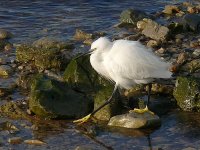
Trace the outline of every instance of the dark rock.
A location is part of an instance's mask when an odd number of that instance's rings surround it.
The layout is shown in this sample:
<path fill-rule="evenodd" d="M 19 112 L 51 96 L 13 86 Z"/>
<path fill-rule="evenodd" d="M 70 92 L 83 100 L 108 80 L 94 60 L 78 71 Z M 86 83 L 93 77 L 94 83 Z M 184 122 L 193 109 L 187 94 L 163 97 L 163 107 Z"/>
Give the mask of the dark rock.
<path fill-rule="evenodd" d="M 115 126 L 127 128 L 131 128 L 135 129 L 140 128 L 146 128 L 159 127 L 161 123 L 161 122 L 160 118 L 156 115 L 154 115 L 148 112 L 143 113 L 141 114 L 132 112 L 130 113 L 125 114 L 121 115 L 118 115 L 111 118 L 108 124 L 110 126 Z"/>
<path fill-rule="evenodd" d="M 142 11 L 134 9 L 128 9 L 126 10 L 125 10 L 121 13 L 120 18 L 120 22 L 122 23 L 126 23 L 136 25 L 136 23 L 140 20 L 144 18 L 148 18 L 148 15 Z"/>
<path fill-rule="evenodd" d="M 192 73 L 199 72 L 200 70 L 200 59 L 196 59 L 192 60 L 192 61 L 188 63 L 188 68 L 191 74 Z"/>
<path fill-rule="evenodd" d="M 23 141 L 21 137 L 11 137 L 13 138 L 9 138 L 8 141 L 10 144 L 19 144 L 23 142 L 21 141 Z"/>
<path fill-rule="evenodd" d="M 166 39 L 168 37 L 169 33 L 169 29 L 167 27 L 159 25 L 159 24 L 154 21 L 150 19 L 143 19 L 145 26 L 144 24 L 144 29 L 142 30 L 142 34 L 144 34 L 146 36 L 158 41 L 162 41 Z"/>
<path fill-rule="evenodd" d="M 176 81 L 175 89 L 174 90 L 173 94 L 176 100 L 178 105 L 182 110 L 187 111 L 196 111 L 200 112 L 200 79 L 196 78 L 188 77 L 178 77 Z"/>
<path fill-rule="evenodd" d="M 188 28 L 193 31 L 198 32 L 200 31 L 200 15 L 196 14 L 186 14 L 183 18 L 183 22 L 186 27 L 187 28 Z"/>
<path fill-rule="evenodd" d="M 79 118 L 84 116 L 91 112 L 92 108 L 92 102 L 90 98 L 85 95 L 86 94 L 76 92 L 70 88 L 69 84 L 64 83 L 45 77 L 42 75 L 38 75 L 34 80 L 32 83 L 31 87 L 31 91 L 29 101 L 29 106 L 30 110 L 36 114 L 36 115 L 47 118 Z"/>

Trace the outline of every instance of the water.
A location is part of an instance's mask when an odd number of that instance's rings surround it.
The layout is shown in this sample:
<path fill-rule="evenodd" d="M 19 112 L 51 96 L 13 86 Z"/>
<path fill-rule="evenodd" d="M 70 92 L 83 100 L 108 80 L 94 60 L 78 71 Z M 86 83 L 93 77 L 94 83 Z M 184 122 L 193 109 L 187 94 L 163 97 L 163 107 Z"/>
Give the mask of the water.
<path fill-rule="evenodd" d="M 39 37 L 46 36 L 52 36 L 64 39 L 70 39 L 74 33 L 76 28 L 80 28 L 89 32 L 98 31 L 104 31 L 108 33 L 108 35 L 114 32 L 112 26 L 118 23 L 119 16 L 122 10 L 129 8 L 138 8 L 143 10 L 148 13 L 151 13 L 162 9 L 165 4 L 170 2 L 165 1 L 147 0 L 136 0 L 132 1 L 130 0 L 108 1 L 104 0 L 100 1 L 96 0 L 92 1 L 86 0 L 80 0 L 76 1 L 68 0 L 49 0 L 45 1 L 39 0 L 40 1 L 24 0 L 13 0 L 9 1 L 3 0 L 0 3 L 0 28 L 4 28 L 10 31 L 15 34 L 14 41 L 20 42 L 38 39 Z"/>
<path fill-rule="evenodd" d="M 193 113 L 188 113 L 175 110 L 161 117 L 162 121 L 162 126 L 156 130 L 150 131 L 141 130 L 109 129 L 105 127 L 98 132 L 95 136 L 86 135 L 83 130 L 65 121 L 59 121 L 59 120 L 39 122 L 36 121 L 31 123 L 24 120 L 11 120 L 7 118 L 0 118 L 0 149 L 55 149 L 74 149 L 78 146 L 88 146 L 98 150 L 107 149 L 114 149 L 118 150 L 125 149 L 145 149 L 153 150 L 156 149 L 177 149 L 177 150 L 189 147 L 200 149 L 200 123 L 199 114 Z M 163 9 L 164 5 L 177 2 L 178 1 L 157 0 L 120 0 L 110 1 L 102 0 L 100 1 L 96 0 L 92 1 L 82 0 L 48 0 L 44 1 L 40 0 L 36 1 L 28 0 L 0 0 L 0 28 L 4 28 L 10 31 L 15 35 L 12 41 L 18 43 L 26 41 L 33 41 L 44 36 L 51 36 L 67 40 L 73 36 L 77 28 L 82 29 L 88 32 L 101 31 L 107 32 L 108 36 L 111 36 L 118 33 L 117 29 L 112 28 L 118 21 L 121 11 L 128 8 L 138 8 L 148 13 L 152 13 Z M 7 142 L 8 138 L 14 137 L 19 136 L 24 140 L 29 139 L 39 139 L 47 143 L 46 145 L 38 146 L 24 144 L 12 145 Z M 5 123 L 3 122 L 8 121 L 19 128 L 19 132 L 11 133 L 5 130 L 1 130 L 1 123 Z M 0 79 L 1 85 L 7 86 L 7 79 Z M 16 99 L 21 99 L 20 95 L 17 91 L 12 98 Z M 40 128 L 37 130 L 30 129 L 33 124 Z"/>

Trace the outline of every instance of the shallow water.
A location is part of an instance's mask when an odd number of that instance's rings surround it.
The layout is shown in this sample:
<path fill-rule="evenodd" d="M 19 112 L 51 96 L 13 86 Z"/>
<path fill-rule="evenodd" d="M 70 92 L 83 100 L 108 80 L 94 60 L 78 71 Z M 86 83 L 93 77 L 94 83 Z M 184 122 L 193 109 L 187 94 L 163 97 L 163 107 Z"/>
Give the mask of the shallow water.
<path fill-rule="evenodd" d="M 89 31 L 104 31 L 110 33 L 107 35 L 114 33 L 112 26 L 118 22 L 119 16 L 122 10 L 129 8 L 139 8 L 149 13 L 161 10 L 164 5 L 171 2 L 159 0 L 160 1 L 152 0 L 138 0 L 108 1 L 104 0 L 100 1 L 96 0 L 92 1 L 86 0 L 71 1 L 59 0 L 58 1 L 52 0 L 43 1 L 41 0 L 37 1 L 27 0 L 14 0 L 10 1 L 2 0 L 0 3 L 0 28 L 5 28 L 15 34 L 14 41 L 20 42 L 21 41 L 31 41 L 43 36 L 52 36 L 64 39 L 70 39 L 74 33 L 76 28 L 80 28 Z"/>
<path fill-rule="evenodd" d="M 177 149 L 177 150 L 189 147 L 200 149 L 200 119 L 198 113 L 188 113 L 175 110 L 161 117 L 162 123 L 161 127 L 153 131 L 141 130 L 134 130 L 116 129 L 104 127 L 98 127 L 98 133 L 92 136 L 86 134 L 83 129 L 65 121 L 46 121 L 42 124 L 33 123 L 23 120 L 11 120 L 7 118 L 0 118 L 0 149 L 54 149 L 74 149 L 78 146 L 92 147 L 94 149 L 114 149 L 118 150 L 125 149 L 147 149 L 152 150 L 161 148 L 162 149 Z M 171 3 L 176 3 L 177 1 L 138 0 L 108 1 L 104 0 L 100 1 L 96 0 L 92 1 L 80 0 L 76 1 L 52 0 L 44 1 L 20 0 L 5 1 L 7 0 L 0 0 L 0 28 L 4 28 L 10 31 L 15 35 L 12 41 L 16 43 L 20 43 L 26 41 L 33 41 L 44 36 L 52 36 L 66 40 L 72 37 L 76 28 L 79 28 L 89 32 L 100 31 L 107 32 L 108 36 L 112 36 L 120 32 L 112 26 L 119 22 L 118 21 L 121 11 L 128 8 L 139 8 L 148 13 L 152 13 L 162 9 L 164 5 Z M 7 142 L 8 138 L 16 137 L 21 136 L 23 140 L 30 139 L 40 139 L 48 144 L 37 146 L 25 144 L 12 145 Z M 7 121 L 18 127 L 19 131 L 12 133 L 5 129 L 1 129 L 1 125 Z M 10 81 L 15 79 L 15 75 L 10 79 L 0 79 L 0 88 L 11 86 L 12 82 Z M 24 98 L 19 91 L 15 91 L 11 96 L 15 100 Z M 38 127 L 38 130 L 30 129 L 33 124 Z M 1 104 L 6 102 L 4 100 Z"/>

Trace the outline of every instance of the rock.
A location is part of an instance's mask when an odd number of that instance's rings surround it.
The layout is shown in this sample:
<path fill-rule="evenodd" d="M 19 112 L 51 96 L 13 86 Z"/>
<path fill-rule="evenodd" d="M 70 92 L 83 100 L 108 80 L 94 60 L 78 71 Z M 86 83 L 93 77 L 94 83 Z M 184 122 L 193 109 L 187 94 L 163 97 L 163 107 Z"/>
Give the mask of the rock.
<path fill-rule="evenodd" d="M 89 146 L 78 146 L 74 149 L 77 150 L 95 150 L 95 149 Z"/>
<path fill-rule="evenodd" d="M 7 50 L 5 49 L 7 45 L 13 45 L 11 44 L 6 40 L 4 40 L 0 39 L 0 50 Z"/>
<path fill-rule="evenodd" d="M 67 49 L 70 50 L 74 48 L 73 44 L 70 42 L 62 42 L 57 39 L 50 37 L 43 37 L 39 39 L 34 42 L 33 42 L 32 46 L 38 48 L 44 48 L 48 49 L 53 48 L 63 49 Z"/>
<path fill-rule="evenodd" d="M 188 57 L 187 53 L 183 52 L 179 54 L 177 60 L 177 64 L 182 64 L 186 61 Z"/>
<path fill-rule="evenodd" d="M 183 23 L 185 26 L 187 28 L 193 31 L 198 32 L 200 31 L 200 15 L 196 14 L 186 14 L 183 18 Z"/>
<path fill-rule="evenodd" d="M 173 94 L 176 100 L 178 105 L 182 110 L 187 111 L 196 111 L 200 112 L 200 79 L 191 77 L 178 77 L 176 81 L 176 84 L 174 89 Z"/>
<path fill-rule="evenodd" d="M 63 77 L 64 81 L 71 85 L 73 87 L 82 91 L 87 92 L 96 91 L 98 87 L 100 82 L 101 82 L 99 76 L 96 72 L 92 67 L 90 64 L 89 57 L 90 56 L 85 56 L 87 57 L 81 57 L 77 59 L 72 59 L 65 70 L 64 73 Z"/>
<path fill-rule="evenodd" d="M 24 143 L 34 145 L 42 145 L 46 144 L 46 143 L 40 140 L 34 139 L 27 139 L 29 140 L 25 140 Z"/>
<path fill-rule="evenodd" d="M 88 44 L 88 41 L 92 42 L 91 41 L 91 40 L 96 38 L 99 37 L 104 36 L 107 34 L 103 32 L 96 32 L 92 34 L 93 33 L 88 33 L 79 29 L 76 29 L 75 36 L 74 34 L 74 39 L 80 41 L 86 41 L 84 42 Z"/>
<path fill-rule="evenodd" d="M 199 46 L 199 42 L 197 41 L 190 41 L 190 47 L 194 48 Z"/>
<path fill-rule="evenodd" d="M 113 97 L 113 98 L 112 102 L 104 107 L 95 114 L 94 117 L 98 119 L 99 120 L 107 121 L 112 117 L 115 115 L 117 115 L 121 113 L 122 112 L 123 104 L 121 102 L 120 98 L 119 93 L 116 93 Z M 111 95 L 114 87 L 109 85 L 104 87 L 103 87 L 100 89 L 99 90 L 95 95 L 94 100 L 94 110 L 96 109 L 104 103 Z"/>
<path fill-rule="evenodd" d="M 197 12 L 198 14 L 198 9 L 196 7 L 192 6 L 188 6 L 187 11 L 191 14 L 196 13 Z"/>
<path fill-rule="evenodd" d="M 144 34 L 146 36 L 158 41 L 162 41 L 166 39 L 168 37 L 169 33 L 169 29 L 167 27 L 159 25 L 159 24 L 154 21 L 150 19 L 146 19 L 146 18 L 142 20 L 145 22 L 146 22 L 146 24 L 143 30 L 142 29 L 142 34 Z"/>
<path fill-rule="evenodd" d="M 149 40 L 147 44 L 147 47 L 153 48 L 158 46 L 158 42 L 154 40 Z"/>
<path fill-rule="evenodd" d="M 26 104 L 25 106 L 22 102 L 18 101 L 14 102 L 15 101 L 11 101 L 9 102 L 8 102 L 0 106 L 0 116 L 4 116 L 15 119 L 28 119 L 28 117 L 26 113 L 26 106 L 25 108 Z"/>
<path fill-rule="evenodd" d="M 8 39 L 12 37 L 13 36 L 12 33 L 9 32 L 4 29 L 0 29 L 0 39 Z"/>
<path fill-rule="evenodd" d="M 143 113 L 141 114 L 132 112 L 130 113 L 124 114 L 115 116 L 111 118 L 108 124 L 110 126 L 114 126 L 128 128 L 138 129 L 139 128 L 146 128 L 159 127 L 161 123 L 161 122 L 160 118 L 156 115 L 154 115 L 148 112 Z"/>
<path fill-rule="evenodd" d="M 148 16 L 147 14 L 142 11 L 135 9 L 129 9 L 122 11 L 122 12 L 120 16 L 120 22 L 122 23 L 126 23 L 136 25 L 136 23 L 140 20 L 144 18 L 147 18 Z"/>
<path fill-rule="evenodd" d="M 18 62 L 27 63 L 27 62 L 32 63 L 39 69 L 54 69 L 59 70 L 63 68 L 68 62 L 69 61 L 68 58 L 64 57 L 64 55 L 61 50 L 62 49 L 56 48 L 38 48 L 28 45 L 21 45 L 16 48 L 16 59 Z"/>
<path fill-rule="evenodd" d="M 14 138 L 9 138 L 8 141 L 10 144 L 18 144 L 22 143 L 22 138 L 20 137 L 12 137 Z"/>
<path fill-rule="evenodd" d="M 163 11 L 164 14 L 171 15 L 179 12 L 179 8 L 177 6 L 173 5 L 166 5 L 164 10 Z"/>
<path fill-rule="evenodd" d="M 73 90 L 71 88 L 67 83 L 60 82 L 53 79 L 48 78 L 42 75 L 38 75 L 33 81 L 31 87 L 31 91 L 29 101 L 29 109 L 37 115 L 46 118 L 79 118 L 84 116 L 91 112 L 92 108 L 92 102 L 90 98 L 84 94 L 82 93 L 76 92 Z"/>
<path fill-rule="evenodd" d="M 194 73 L 200 71 L 200 59 L 195 59 L 191 61 L 188 65 L 188 66 L 190 73 Z"/>
<path fill-rule="evenodd" d="M 166 51 L 167 50 L 161 47 L 160 49 L 156 50 L 156 53 L 160 54 L 164 54 Z"/>
<path fill-rule="evenodd" d="M 0 76 L 9 76 L 13 71 L 12 67 L 11 67 L 8 65 L 0 65 Z"/>
<path fill-rule="evenodd" d="M 199 57 L 200 55 L 200 48 L 197 49 L 196 48 L 192 54 L 194 57 Z"/>

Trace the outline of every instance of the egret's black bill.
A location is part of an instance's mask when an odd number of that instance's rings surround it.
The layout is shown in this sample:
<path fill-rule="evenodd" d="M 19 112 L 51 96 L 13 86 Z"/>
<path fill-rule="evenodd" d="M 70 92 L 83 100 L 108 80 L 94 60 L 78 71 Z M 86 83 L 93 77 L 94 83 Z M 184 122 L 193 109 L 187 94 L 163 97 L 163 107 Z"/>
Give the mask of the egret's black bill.
<path fill-rule="evenodd" d="M 77 59 L 83 56 L 85 56 L 91 54 L 93 51 L 93 49 L 90 49 L 90 50 L 84 53 L 79 55 L 80 56 L 75 57 L 75 59 Z"/>

